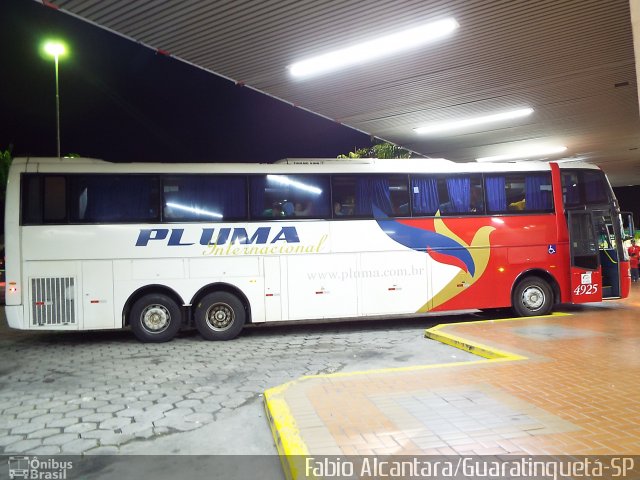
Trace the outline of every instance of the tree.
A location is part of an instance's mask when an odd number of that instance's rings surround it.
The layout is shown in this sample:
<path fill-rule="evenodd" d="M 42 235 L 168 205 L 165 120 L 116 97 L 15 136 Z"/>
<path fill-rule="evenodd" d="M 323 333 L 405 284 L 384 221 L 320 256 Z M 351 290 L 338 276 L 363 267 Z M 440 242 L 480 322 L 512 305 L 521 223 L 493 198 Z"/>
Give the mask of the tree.
<path fill-rule="evenodd" d="M 5 150 L 0 150 L 0 244 L 4 245 L 4 211 L 6 190 L 9 170 L 12 160 L 12 144 Z"/>
<path fill-rule="evenodd" d="M 346 155 L 339 155 L 338 158 L 379 158 L 383 159 L 402 158 L 411 158 L 411 151 L 407 150 L 389 142 L 384 142 L 375 144 L 368 148 L 364 148 L 358 149 L 353 152 L 350 152 Z"/>
<path fill-rule="evenodd" d="M 6 190 L 9 169 L 12 161 L 12 144 L 5 150 L 0 150 L 0 186 L 2 198 L 2 203 L 4 203 L 4 197 Z"/>

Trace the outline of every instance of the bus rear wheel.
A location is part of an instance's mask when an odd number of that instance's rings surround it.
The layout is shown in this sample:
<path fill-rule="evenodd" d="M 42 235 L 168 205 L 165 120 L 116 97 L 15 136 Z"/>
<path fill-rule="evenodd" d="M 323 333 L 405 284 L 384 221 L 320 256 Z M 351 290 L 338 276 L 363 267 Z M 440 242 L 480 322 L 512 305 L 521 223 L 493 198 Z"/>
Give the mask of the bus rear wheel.
<path fill-rule="evenodd" d="M 513 293 L 512 306 L 515 313 L 520 316 L 540 316 L 549 314 L 553 306 L 553 295 L 552 290 L 548 282 L 539 277 L 531 276 L 524 279 L 518 283 Z"/>
<path fill-rule="evenodd" d="M 240 332 L 244 326 L 246 319 L 246 315 L 243 303 L 233 294 L 226 292 L 215 292 L 207 295 L 199 302 L 196 308 L 194 316 L 196 328 L 203 337 L 208 340 L 230 340 L 236 337 Z"/>
<path fill-rule="evenodd" d="M 157 343 L 166 342 L 172 339 L 178 332 L 182 323 L 182 317 L 181 310 L 178 304 L 168 296 L 160 293 L 146 295 L 137 300 L 133 305 L 129 314 L 129 323 L 135 336 L 141 341 L 147 343 Z"/>

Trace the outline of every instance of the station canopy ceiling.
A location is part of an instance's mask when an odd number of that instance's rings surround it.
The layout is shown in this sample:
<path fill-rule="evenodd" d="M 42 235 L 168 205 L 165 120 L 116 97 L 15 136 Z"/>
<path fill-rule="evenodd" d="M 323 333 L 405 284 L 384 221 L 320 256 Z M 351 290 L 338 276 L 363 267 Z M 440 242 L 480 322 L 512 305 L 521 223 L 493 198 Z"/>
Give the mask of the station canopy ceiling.
<path fill-rule="evenodd" d="M 568 147 L 565 152 L 545 157 L 549 159 L 580 159 L 602 166 L 615 186 L 640 184 L 640 126 L 631 20 L 628 2 L 593 0 L 402 0 L 272 0 L 166 1 L 154 0 L 52 0 L 61 10 L 202 68 L 328 118 L 429 157 L 441 157 L 464 162 L 540 145 Z M 295 78 L 288 69 L 294 62 L 446 18 L 454 18 L 459 27 L 450 35 L 431 44 L 315 77 Z M 477 117 L 528 107 L 535 111 L 528 116 L 460 130 L 420 135 L 413 129 L 422 125 Z"/>

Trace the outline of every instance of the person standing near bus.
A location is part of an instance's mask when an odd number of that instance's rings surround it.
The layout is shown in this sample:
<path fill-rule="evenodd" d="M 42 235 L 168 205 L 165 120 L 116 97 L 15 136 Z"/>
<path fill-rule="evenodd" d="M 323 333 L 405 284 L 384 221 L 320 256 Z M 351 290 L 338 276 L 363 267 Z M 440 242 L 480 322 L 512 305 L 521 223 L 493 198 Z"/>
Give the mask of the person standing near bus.
<path fill-rule="evenodd" d="M 640 247 L 636 245 L 636 242 L 633 238 L 631 241 L 631 245 L 628 249 L 628 253 L 630 258 L 631 276 L 632 282 L 638 282 L 640 278 L 639 267 Z"/>

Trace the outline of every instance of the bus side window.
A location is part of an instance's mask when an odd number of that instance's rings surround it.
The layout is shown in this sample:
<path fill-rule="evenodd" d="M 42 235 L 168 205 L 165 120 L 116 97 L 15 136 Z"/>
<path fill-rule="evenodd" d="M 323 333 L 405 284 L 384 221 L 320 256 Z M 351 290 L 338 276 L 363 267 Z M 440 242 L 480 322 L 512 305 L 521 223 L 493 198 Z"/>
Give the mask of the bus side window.
<path fill-rule="evenodd" d="M 372 218 L 378 216 L 409 216 L 409 202 L 407 182 L 407 175 L 379 174 L 372 175 L 334 175 L 332 182 L 334 209 L 333 216 L 351 216 L 359 218 Z"/>
<path fill-rule="evenodd" d="M 332 185 L 333 205 L 332 212 L 333 218 L 337 217 L 341 218 L 353 216 L 355 213 L 356 177 L 354 175 L 332 175 Z"/>
<path fill-rule="evenodd" d="M 598 171 L 584 171 L 582 180 L 584 185 L 584 190 L 586 198 L 586 203 L 591 204 L 604 204 L 609 202 L 608 193 L 608 187 L 606 179 L 602 172 Z"/>
<path fill-rule="evenodd" d="M 438 209 L 442 215 L 479 214 L 484 214 L 484 195 L 482 187 L 481 176 L 477 175 L 453 175 L 453 176 L 438 179 L 438 197 L 440 202 Z"/>
<path fill-rule="evenodd" d="M 527 174 L 524 179 L 525 191 L 525 211 L 550 211 L 553 205 L 552 200 L 551 178 L 549 173 L 541 172 L 543 173 L 535 173 Z"/>
<path fill-rule="evenodd" d="M 402 217 L 411 215 L 410 214 L 408 188 L 408 180 L 407 175 L 389 175 L 389 191 L 391 200 L 393 216 L 400 216 Z"/>
<path fill-rule="evenodd" d="M 562 180 L 563 196 L 564 206 L 577 206 L 580 202 L 580 183 L 577 172 L 566 171 L 568 172 L 562 172 L 561 178 Z"/>
<path fill-rule="evenodd" d="M 510 175 L 506 177 L 506 186 L 505 184 L 506 192 L 507 210 L 511 213 L 517 213 L 522 212 L 526 209 L 525 184 L 524 177 L 520 175 Z"/>
<path fill-rule="evenodd" d="M 159 196 L 158 181 L 156 177 L 151 175 L 95 174 L 95 175 L 69 176 L 70 214 L 70 223 L 121 223 L 141 221 L 159 221 L 158 208 Z"/>
<path fill-rule="evenodd" d="M 412 175 L 410 184 L 412 193 L 413 213 L 414 216 L 430 216 L 435 214 L 440 204 L 437 182 L 437 178 L 421 175 Z"/>
<path fill-rule="evenodd" d="M 44 208 L 43 219 L 45 223 L 50 222 L 58 222 L 66 220 L 66 178 L 62 176 L 46 176 L 44 179 Z"/>
<path fill-rule="evenodd" d="M 392 215 L 393 211 L 391 201 L 389 177 L 380 175 L 373 175 L 369 176 L 356 177 L 355 190 L 355 215 L 361 217 L 369 218 L 374 217 L 380 214 Z"/>
<path fill-rule="evenodd" d="M 59 175 L 25 175 L 23 178 L 22 189 L 22 197 L 23 205 L 22 218 L 23 224 L 32 225 L 36 225 L 48 223 L 66 223 L 67 217 L 67 195 L 66 191 L 67 181 L 66 177 Z"/>
<path fill-rule="evenodd" d="M 163 178 L 163 220 L 171 222 L 184 221 L 216 221 L 246 219 L 246 205 L 247 201 L 245 177 L 230 175 L 171 175 Z"/>
<path fill-rule="evenodd" d="M 523 174 L 486 174 L 485 183 L 487 206 L 487 210 L 490 214 L 509 213 L 544 212 L 551 211 L 553 205 L 550 173 L 546 172 L 534 172 Z"/>
<path fill-rule="evenodd" d="M 22 223 L 26 225 L 42 224 L 43 218 L 42 176 L 37 175 L 24 175 L 22 179 Z"/>
<path fill-rule="evenodd" d="M 308 174 L 275 174 L 271 175 L 256 175 L 250 177 L 250 202 L 251 218 L 256 219 L 289 218 L 293 217 L 304 218 L 326 218 L 330 216 L 330 192 L 328 175 Z"/>

